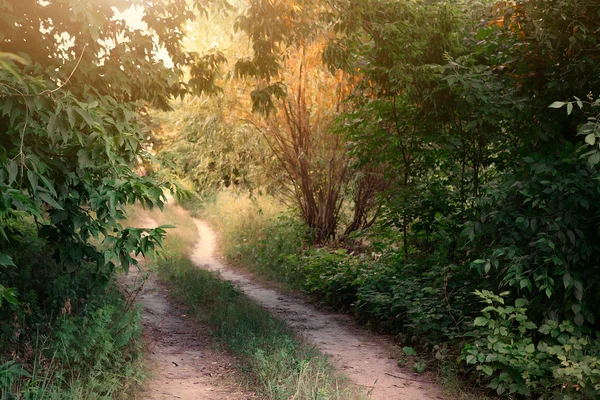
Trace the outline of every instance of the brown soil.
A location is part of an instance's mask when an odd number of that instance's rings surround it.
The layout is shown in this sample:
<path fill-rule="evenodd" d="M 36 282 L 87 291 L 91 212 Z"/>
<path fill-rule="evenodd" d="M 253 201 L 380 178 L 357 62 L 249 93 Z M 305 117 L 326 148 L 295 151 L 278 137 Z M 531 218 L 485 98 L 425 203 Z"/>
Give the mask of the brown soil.
<path fill-rule="evenodd" d="M 181 307 L 170 301 L 168 297 L 168 290 L 160 285 L 151 273 L 146 273 L 142 266 L 142 271 L 131 272 L 122 282 L 131 292 L 139 290 L 138 300 L 143 307 L 142 324 L 148 347 L 146 364 L 150 376 L 146 386 L 138 397 L 144 399 L 167 399 L 238 400 L 254 398 L 254 394 L 241 390 L 235 382 L 240 380 L 234 367 L 235 359 L 229 354 L 218 350 L 211 338 L 207 327 L 187 317 Z M 146 216 L 139 226 L 155 227 L 156 223 Z"/>
<path fill-rule="evenodd" d="M 246 275 L 239 272 L 223 263 L 215 256 L 216 246 L 216 236 L 207 223 L 194 219 L 200 238 L 190 257 L 197 266 L 210 270 L 219 272 L 222 278 L 235 282 L 245 294 L 284 321 L 311 344 L 332 357 L 336 365 L 352 382 L 370 393 L 369 398 L 377 400 L 420 400 L 443 399 L 439 389 L 435 384 L 425 377 L 400 369 L 394 356 L 400 354 L 400 349 L 378 336 L 369 333 L 357 327 L 348 316 L 320 311 L 293 296 L 282 294 L 273 289 L 262 286 Z"/>

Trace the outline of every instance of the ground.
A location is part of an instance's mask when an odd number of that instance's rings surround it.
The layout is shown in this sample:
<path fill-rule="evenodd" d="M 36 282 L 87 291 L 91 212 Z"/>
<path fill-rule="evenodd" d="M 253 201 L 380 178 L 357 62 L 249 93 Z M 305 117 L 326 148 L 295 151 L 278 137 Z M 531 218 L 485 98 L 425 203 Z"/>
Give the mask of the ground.
<path fill-rule="evenodd" d="M 414 374 L 400 368 L 395 361 L 400 350 L 388 340 L 368 332 L 356 326 L 349 316 L 318 310 L 303 300 L 257 283 L 252 277 L 240 272 L 221 261 L 216 254 L 216 235 L 206 222 L 195 219 L 199 239 L 190 257 L 197 267 L 219 272 L 223 279 L 231 280 L 249 297 L 283 320 L 310 344 L 331 357 L 337 367 L 352 383 L 368 392 L 371 400 L 420 400 L 443 399 L 439 389 L 430 378 Z M 165 290 L 150 276 L 144 285 L 140 299 L 144 307 L 143 322 L 145 334 L 151 344 L 147 360 L 154 373 L 142 397 L 153 399 L 251 399 L 255 394 L 240 390 L 236 383 L 235 360 L 229 354 L 216 350 L 217 346 L 211 340 L 207 328 L 198 325 L 187 318 L 176 305 L 171 303 Z M 144 225 L 151 228 L 157 224 L 147 215 Z"/>

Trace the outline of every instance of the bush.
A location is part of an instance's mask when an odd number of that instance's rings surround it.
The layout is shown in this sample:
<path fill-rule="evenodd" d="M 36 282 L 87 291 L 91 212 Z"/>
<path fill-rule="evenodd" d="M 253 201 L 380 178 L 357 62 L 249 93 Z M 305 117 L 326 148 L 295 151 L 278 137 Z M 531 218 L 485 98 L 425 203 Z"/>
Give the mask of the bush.
<path fill-rule="evenodd" d="M 592 336 L 569 321 L 546 320 L 540 327 L 530 321 L 527 315 L 528 300 L 518 298 L 513 305 L 505 305 L 506 292 L 498 296 L 488 291 L 475 292 L 487 306 L 482 311 L 482 315 L 474 320 L 474 329 L 470 334 L 475 339 L 464 347 L 462 357 L 467 364 L 476 366 L 477 370 L 482 372 L 490 387 L 500 395 L 507 394 L 518 394 L 528 397 L 534 395 L 556 399 L 596 399 L 600 390 L 600 338 Z"/>
<path fill-rule="evenodd" d="M 138 311 L 127 302 L 114 281 L 114 277 L 108 278 L 93 264 L 82 261 L 79 267 L 69 272 L 64 271 L 64 267 L 49 255 L 56 254 L 55 246 L 35 236 L 32 225 L 24 225 L 19 228 L 23 233 L 14 242 L 9 252 L 16 266 L 0 270 L 0 280 L 17 289 L 19 304 L 7 304 L 0 309 L 0 389 L 1 397 L 74 399 L 83 398 L 121 398 L 134 385 L 140 376 L 142 345 Z"/>
<path fill-rule="evenodd" d="M 364 258 L 351 256 L 344 249 L 338 250 L 333 250 L 326 248 L 316 248 L 307 251 L 300 255 L 291 255 L 286 258 L 284 263 L 293 270 L 295 275 L 300 278 L 300 286 L 307 292 L 314 295 L 324 303 L 338 309 L 347 309 L 355 303 L 359 289 L 370 272 Z"/>

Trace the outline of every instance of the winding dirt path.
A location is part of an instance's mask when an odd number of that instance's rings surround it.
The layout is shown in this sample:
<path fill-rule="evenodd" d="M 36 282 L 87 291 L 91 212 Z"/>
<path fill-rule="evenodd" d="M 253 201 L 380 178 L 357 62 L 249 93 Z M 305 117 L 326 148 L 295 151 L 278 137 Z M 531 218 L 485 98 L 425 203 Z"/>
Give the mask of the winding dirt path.
<path fill-rule="evenodd" d="M 310 343 L 332 357 L 337 367 L 354 383 L 370 391 L 370 398 L 376 400 L 420 400 L 443 399 L 438 387 L 421 376 L 408 373 L 398 367 L 392 354 L 399 354 L 398 349 L 376 336 L 357 328 L 349 316 L 321 312 L 297 299 L 287 295 L 283 295 L 272 289 L 265 288 L 221 262 L 215 257 L 216 245 L 216 235 L 205 221 L 194 219 L 200 238 L 190 257 L 195 264 L 202 268 L 219 272 L 222 277 L 237 284 L 246 295 L 283 320 Z"/>

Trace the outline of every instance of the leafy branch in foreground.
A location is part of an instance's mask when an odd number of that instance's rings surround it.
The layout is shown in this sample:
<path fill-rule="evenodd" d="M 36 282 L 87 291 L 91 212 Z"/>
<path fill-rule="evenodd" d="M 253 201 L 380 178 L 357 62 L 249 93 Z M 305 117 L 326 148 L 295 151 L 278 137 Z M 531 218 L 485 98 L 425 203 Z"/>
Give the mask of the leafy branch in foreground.
<path fill-rule="evenodd" d="M 34 370 L 37 359 L 47 360 L 56 358 L 62 365 L 62 377 L 54 380 L 58 393 L 83 377 L 82 370 L 90 371 L 89 380 L 99 380 L 85 389 L 86 393 L 113 398 L 113 389 L 125 386 L 116 376 L 131 367 L 140 350 L 134 337 L 136 324 L 123 328 L 121 337 L 112 327 L 130 310 L 122 306 L 122 294 L 113 288 L 114 273 L 119 265 L 125 270 L 137 263 L 132 254 L 146 254 L 161 245 L 167 226 L 144 230 L 123 225 L 126 205 L 138 202 L 147 207 L 163 207 L 167 193 L 182 194 L 176 184 L 151 176 L 141 176 L 135 167 L 148 156 L 144 146 L 148 129 L 145 121 L 150 108 L 169 109 L 169 99 L 187 94 L 214 91 L 214 80 L 199 79 L 210 74 L 223 60 L 203 64 L 201 55 L 185 53 L 181 42 L 185 24 L 194 17 L 194 9 L 203 9 L 205 2 L 135 0 L 131 1 L 83 2 L 78 0 L 33 2 L 2 0 L 0 6 L 0 204 L 0 365 L 7 358 L 14 359 L 27 370 Z M 145 29 L 134 28 L 121 14 L 133 6 L 137 11 Z M 184 69 L 191 65 L 196 66 L 189 78 L 198 78 L 190 84 L 184 80 Z M 24 388 L 17 385 L 1 390 L 19 396 Z M 34 346 L 39 337 L 49 341 L 48 348 L 39 349 Z M 50 372 L 52 364 L 43 362 L 42 369 Z M 168 64 L 158 54 L 161 48 L 168 59 Z M 39 382 L 28 382 L 28 386 L 35 387 Z"/>

